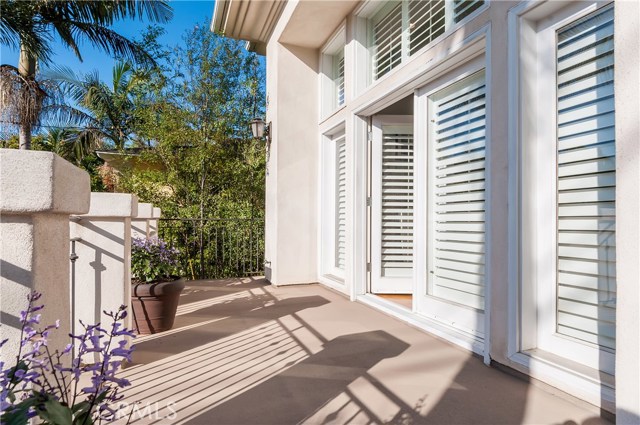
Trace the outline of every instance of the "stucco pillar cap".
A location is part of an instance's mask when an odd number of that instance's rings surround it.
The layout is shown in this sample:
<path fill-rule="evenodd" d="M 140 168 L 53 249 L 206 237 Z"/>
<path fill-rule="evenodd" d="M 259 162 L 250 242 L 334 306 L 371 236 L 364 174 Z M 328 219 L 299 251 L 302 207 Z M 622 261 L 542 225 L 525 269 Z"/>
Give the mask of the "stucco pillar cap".
<path fill-rule="evenodd" d="M 122 193 L 106 193 L 92 192 L 89 213 L 77 216 L 82 218 L 95 217 L 112 217 L 116 218 L 121 217 L 136 217 L 138 212 L 138 200 L 135 195 Z"/>
<path fill-rule="evenodd" d="M 53 153 L 49 152 L 8 149 L 0 149 L 0 213 L 27 214 L 42 212 L 56 214 L 81 214 L 89 211 L 90 201 L 90 179 L 89 174 Z"/>
<path fill-rule="evenodd" d="M 134 218 L 141 219 L 149 219 L 154 218 L 153 213 L 153 205 L 150 203 L 138 203 L 137 216 Z"/>

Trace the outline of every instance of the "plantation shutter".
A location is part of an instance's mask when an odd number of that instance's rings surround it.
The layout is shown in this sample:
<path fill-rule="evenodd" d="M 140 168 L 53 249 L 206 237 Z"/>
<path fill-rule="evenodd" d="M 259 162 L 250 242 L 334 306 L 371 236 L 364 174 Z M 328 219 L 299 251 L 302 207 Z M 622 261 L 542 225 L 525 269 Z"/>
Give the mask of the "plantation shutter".
<path fill-rule="evenodd" d="M 344 87 L 344 52 L 342 51 L 334 56 L 335 76 L 334 80 L 336 93 L 336 98 L 337 106 L 340 106 L 344 104 L 345 96 Z"/>
<path fill-rule="evenodd" d="M 382 197 L 381 216 L 382 220 L 381 239 L 381 261 L 382 275 L 389 277 L 408 277 L 412 276 L 413 258 L 413 161 L 413 135 L 400 127 L 390 126 L 383 126 L 382 155 Z"/>
<path fill-rule="evenodd" d="M 484 71 L 466 79 L 434 96 L 432 113 L 433 127 L 430 153 L 432 158 L 431 185 L 432 223 L 431 238 L 432 248 L 430 269 L 433 295 L 442 298 L 477 309 L 484 309 L 485 265 L 485 90 Z"/>
<path fill-rule="evenodd" d="M 336 222 L 335 226 L 336 238 L 336 246 L 335 267 L 341 270 L 345 270 L 346 240 L 346 150 L 345 137 L 342 136 L 336 140 L 336 195 L 335 203 L 336 207 Z"/>
<path fill-rule="evenodd" d="M 453 7 L 454 23 L 460 22 L 462 20 L 467 16 L 484 4 L 484 0 L 453 0 Z"/>
<path fill-rule="evenodd" d="M 445 0 L 434 1 L 412 0 L 409 3 L 409 19 L 410 55 L 412 55 L 437 37 L 445 32 Z"/>
<path fill-rule="evenodd" d="M 557 159 L 558 163 L 557 182 L 557 332 L 565 335 L 613 349 L 615 344 L 616 277 L 615 272 L 616 251 L 615 246 L 615 187 L 614 66 L 613 42 L 614 34 L 613 7 L 605 7 L 557 31 Z"/>
<path fill-rule="evenodd" d="M 402 57 L 402 2 L 393 2 L 389 6 L 384 8 L 372 21 L 373 47 L 373 79 L 376 80 L 381 77 L 400 64 Z"/>

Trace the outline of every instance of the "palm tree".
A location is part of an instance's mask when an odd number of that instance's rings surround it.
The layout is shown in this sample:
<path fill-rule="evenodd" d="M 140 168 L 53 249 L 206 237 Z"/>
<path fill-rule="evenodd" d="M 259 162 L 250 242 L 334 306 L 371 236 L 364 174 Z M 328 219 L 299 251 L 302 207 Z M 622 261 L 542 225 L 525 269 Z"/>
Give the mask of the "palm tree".
<path fill-rule="evenodd" d="M 71 49 L 81 61 L 82 57 L 78 45 L 86 41 L 115 57 L 124 57 L 136 63 L 152 63 L 153 59 L 138 45 L 109 28 L 115 21 L 128 17 L 134 19 L 146 16 L 150 21 L 164 23 L 171 19 L 173 11 L 166 0 L 94 0 L 90 1 L 76 0 L 3 0 L 0 4 L 0 43 L 21 49 L 18 68 L 4 64 L 0 68 L 0 107 L 6 119 L 19 126 L 20 149 L 30 149 L 31 130 L 39 122 L 43 105 L 48 95 L 47 87 L 36 81 L 36 72 L 38 63 L 48 63 L 51 59 L 53 34 L 58 36 L 67 47 Z"/>
<path fill-rule="evenodd" d="M 54 128 L 46 131 L 43 135 L 42 144 L 44 149 L 55 153 L 65 159 L 78 165 L 83 161 L 83 159 L 102 146 L 102 141 L 94 132 L 89 132 L 82 128 Z"/>
<path fill-rule="evenodd" d="M 48 78 L 57 81 L 66 98 L 72 101 L 87 112 L 81 118 L 84 124 L 84 129 L 74 135 L 89 142 L 98 140 L 109 141 L 118 149 L 124 149 L 134 133 L 135 116 L 134 111 L 133 92 L 138 84 L 144 80 L 144 71 L 135 70 L 130 63 L 120 61 L 113 68 L 111 86 L 101 81 L 96 71 L 83 75 L 76 75 L 69 67 L 57 67 L 47 73 Z M 74 113 L 76 117 L 83 112 L 74 110 L 70 108 L 63 112 Z M 92 146 L 88 143 L 80 143 L 85 146 Z"/>

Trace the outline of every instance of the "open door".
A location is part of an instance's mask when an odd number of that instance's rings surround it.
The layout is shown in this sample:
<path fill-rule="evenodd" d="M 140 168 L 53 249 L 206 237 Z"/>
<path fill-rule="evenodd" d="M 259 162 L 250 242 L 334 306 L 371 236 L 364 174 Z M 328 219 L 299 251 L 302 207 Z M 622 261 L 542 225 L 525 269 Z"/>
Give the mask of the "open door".
<path fill-rule="evenodd" d="M 372 142 L 371 215 L 371 292 L 381 294 L 411 294 L 413 285 L 413 232 L 414 214 L 413 187 L 414 183 L 413 132 L 413 116 L 376 116 L 373 121 Z"/>

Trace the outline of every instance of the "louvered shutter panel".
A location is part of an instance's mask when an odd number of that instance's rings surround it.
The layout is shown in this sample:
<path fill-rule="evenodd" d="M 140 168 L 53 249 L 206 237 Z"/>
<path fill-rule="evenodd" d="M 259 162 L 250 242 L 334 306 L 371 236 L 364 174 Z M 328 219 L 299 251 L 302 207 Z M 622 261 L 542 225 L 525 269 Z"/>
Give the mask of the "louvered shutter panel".
<path fill-rule="evenodd" d="M 431 242 L 432 249 L 430 269 L 433 295 L 477 309 L 484 309 L 485 266 L 485 91 L 484 72 L 462 81 L 446 91 L 443 97 L 436 95 L 433 101 L 433 139 L 431 144 L 432 168 L 431 178 L 432 220 Z"/>
<path fill-rule="evenodd" d="M 402 2 L 392 4 L 393 7 L 387 12 L 386 8 L 381 11 L 378 16 L 373 18 L 372 22 L 373 46 L 373 76 L 374 80 L 378 79 L 400 64 L 402 57 Z"/>
<path fill-rule="evenodd" d="M 614 32 L 613 7 L 607 7 L 591 14 L 558 31 L 557 36 L 557 158 L 558 162 L 557 185 L 557 332 L 569 336 L 613 349 L 615 345 L 616 278 L 615 273 L 615 188 L 614 65 L 613 42 Z"/>
<path fill-rule="evenodd" d="M 484 4 L 484 0 L 453 0 L 453 7 L 454 23 L 460 22 L 462 20 Z"/>
<path fill-rule="evenodd" d="M 346 238 L 346 146 L 344 136 L 341 136 L 336 142 L 336 197 L 335 201 L 336 209 L 336 222 L 335 226 L 336 238 L 336 244 L 335 267 L 341 270 L 345 270 Z"/>
<path fill-rule="evenodd" d="M 387 129 L 392 127 L 383 127 L 382 154 L 382 197 L 381 216 L 382 220 L 381 239 L 381 261 L 382 275 L 389 277 L 404 277 L 412 275 L 413 255 L 413 135 L 394 131 L 388 134 Z"/>
<path fill-rule="evenodd" d="M 345 97 L 344 74 L 344 54 L 345 53 L 341 52 L 334 56 L 335 72 L 334 83 L 335 85 L 337 106 L 340 106 L 344 104 Z"/>
<path fill-rule="evenodd" d="M 436 1 L 412 0 L 409 3 L 409 21 L 410 55 L 412 55 L 437 37 L 445 32 L 445 0 Z"/>

